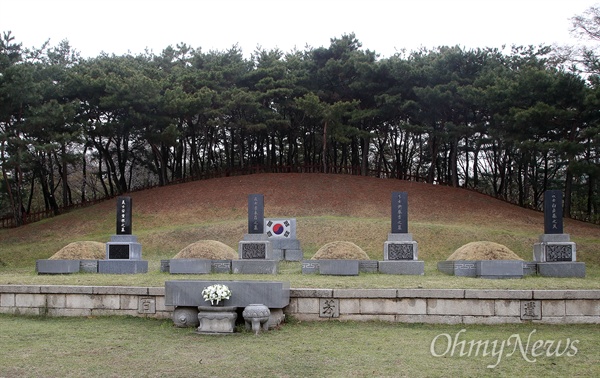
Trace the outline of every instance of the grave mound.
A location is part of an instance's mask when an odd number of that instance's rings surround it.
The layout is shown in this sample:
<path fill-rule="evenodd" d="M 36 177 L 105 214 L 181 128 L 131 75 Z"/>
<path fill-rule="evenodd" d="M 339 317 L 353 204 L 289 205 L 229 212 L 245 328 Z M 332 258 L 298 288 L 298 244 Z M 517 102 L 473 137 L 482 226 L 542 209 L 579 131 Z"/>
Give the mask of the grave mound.
<path fill-rule="evenodd" d="M 478 241 L 466 244 L 459 248 L 451 255 L 447 259 L 448 261 L 461 260 L 524 260 L 506 246 L 494 242 L 486 241 Z"/>
<path fill-rule="evenodd" d="M 321 260 L 332 259 L 364 260 L 369 260 L 367 253 L 355 244 L 351 242 L 341 241 L 335 241 L 324 245 L 318 250 L 312 258 L 314 260 L 323 259 Z"/>
<path fill-rule="evenodd" d="M 104 243 L 93 241 L 77 241 L 69 244 L 61 249 L 48 259 L 53 260 L 96 260 L 105 259 L 106 255 L 106 248 Z"/>
<path fill-rule="evenodd" d="M 183 249 L 172 258 L 177 259 L 198 259 L 221 260 L 227 260 L 238 259 L 238 255 L 234 249 L 221 242 L 213 240 L 203 240 L 190 244 Z"/>

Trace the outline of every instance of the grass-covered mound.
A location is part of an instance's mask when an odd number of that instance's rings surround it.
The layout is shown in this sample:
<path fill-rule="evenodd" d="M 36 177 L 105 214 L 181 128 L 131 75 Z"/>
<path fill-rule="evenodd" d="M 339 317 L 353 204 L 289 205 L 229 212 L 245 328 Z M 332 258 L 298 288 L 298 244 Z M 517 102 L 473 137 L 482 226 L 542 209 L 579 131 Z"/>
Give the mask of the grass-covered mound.
<path fill-rule="evenodd" d="M 451 255 L 447 259 L 448 261 L 461 260 L 524 260 L 506 246 L 494 242 L 486 241 L 478 241 L 466 244 L 459 248 Z"/>
<path fill-rule="evenodd" d="M 361 260 L 369 260 L 367 253 L 355 244 L 351 242 L 343 241 L 335 241 L 324 245 L 316 252 L 312 259 L 338 259 Z"/>
<path fill-rule="evenodd" d="M 222 260 L 229 260 L 238 258 L 236 251 L 232 248 L 221 242 L 213 240 L 203 240 L 190 244 L 183 249 L 172 258 L 177 259 L 199 259 Z"/>
<path fill-rule="evenodd" d="M 53 260 L 96 260 L 105 259 L 106 255 L 105 243 L 93 241 L 77 241 L 69 244 L 61 249 L 48 259 Z"/>

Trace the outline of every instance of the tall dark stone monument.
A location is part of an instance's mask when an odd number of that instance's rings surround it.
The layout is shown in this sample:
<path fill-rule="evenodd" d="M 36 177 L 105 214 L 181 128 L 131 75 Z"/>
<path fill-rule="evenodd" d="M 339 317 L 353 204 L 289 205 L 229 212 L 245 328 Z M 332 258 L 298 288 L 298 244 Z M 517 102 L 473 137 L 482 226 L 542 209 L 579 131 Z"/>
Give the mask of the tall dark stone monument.
<path fill-rule="evenodd" d="M 129 197 L 118 197 L 117 202 L 116 235 L 132 235 L 132 199 Z"/>
<path fill-rule="evenodd" d="M 420 275 L 424 274 L 424 262 L 418 260 L 418 243 L 413 240 L 412 234 L 408 232 L 408 196 L 407 192 L 392 192 L 391 199 L 391 233 L 388 233 L 388 239 L 384 244 L 384 261 L 379 261 L 379 270 L 381 273 L 394 274 L 401 274 Z"/>
<path fill-rule="evenodd" d="M 534 259 L 537 264 L 537 270 L 539 275 L 554 277 L 585 277 L 585 263 L 581 262 L 576 262 L 576 244 L 570 241 L 570 235 L 564 233 L 563 226 L 563 195 L 561 191 L 557 190 L 549 190 L 544 193 L 544 234 L 539 236 L 539 241 L 534 244 Z"/>
<path fill-rule="evenodd" d="M 392 233 L 401 233 L 405 234 L 408 233 L 408 197 L 407 192 L 393 192 L 392 195 L 391 218 L 392 229 L 391 230 Z"/>
<path fill-rule="evenodd" d="M 549 190 L 544 193 L 544 234 L 563 234 L 563 200 L 562 192 L 558 190 Z"/>
<path fill-rule="evenodd" d="M 261 194 L 250 194 L 248 197 L 248 234 L 264 234 L 264 196 Z"/>
<path fill-rule="evenodd" d="M 238 250 L 239 260 L 232 260 L 232 269 L 233 273 L 269 274 L 277 274 L 277 260 L 273 260 L 273 247 L 265 232 L 264 207 L 264 196 L 261 194 L 250 194 L 248 197 L 248 233 L 244 235 L 243 240 L 239 242 Z"/>
<path fill-rule="evenodd" d="M 134 273 L 146 273 L 148 269 L 148 262 L 142 259 L 142 246 L 138 241 L 136 236 L 132 234 L 132 198 L 123 196 L 117 198 L 116 209 L 116 235 L 111 236 L 111 241 L 106 243 L 106 260 L 100 260 L 98 263 L 98 269 L 99 273 L 117 273 L 121 274 Z"/>

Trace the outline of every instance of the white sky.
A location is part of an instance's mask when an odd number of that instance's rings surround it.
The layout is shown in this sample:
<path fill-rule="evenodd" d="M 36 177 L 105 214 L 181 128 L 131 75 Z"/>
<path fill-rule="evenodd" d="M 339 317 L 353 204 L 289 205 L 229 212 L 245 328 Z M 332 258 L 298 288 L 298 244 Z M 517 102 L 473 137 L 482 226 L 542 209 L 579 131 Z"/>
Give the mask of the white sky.
<path fill-rule="evenodd" d="M 248 56 L 259 45 L 266 49 L 278 48 L 285 53 L 297 48 L 329 46 L 330 39 L 354 32 L 365 49 L 374 50 L 385 58 L 404 48 L 409 51 L 422 47 L 432 48 L 444 45 L 458 45 L 465 48 L 501 47 L 505 45 L 572 44 L 578 43 L 570 36 L 571 18 L 581 14 L 599 0 L 309 0 L 79 0 L 0 0 L 0 32 L 11 31 L 16 41 L 22 43 L 24 47 L 40 47 L 48 38 L 52 47 L 65 39 L 84 57 L 94 57 L 103 52 L 111 54 L 141 53 L 147 48 L 157 54 L 169 45 L 175 45 L 182 42 L 206 52 L 210 50 L 225 50 L 237 43 Z"/>

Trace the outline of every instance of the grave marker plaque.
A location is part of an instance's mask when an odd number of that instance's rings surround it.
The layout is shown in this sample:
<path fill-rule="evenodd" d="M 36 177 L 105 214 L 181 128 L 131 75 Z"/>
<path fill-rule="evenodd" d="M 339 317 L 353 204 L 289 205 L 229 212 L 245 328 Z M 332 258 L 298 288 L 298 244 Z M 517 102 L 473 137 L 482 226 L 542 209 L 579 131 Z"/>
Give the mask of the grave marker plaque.
<path fill-rule="evenodd" d="M 264 196 L 261 194 L 250 194 L 248 197 L 248 234 L 264 234 Z"/>
<path fill-rule="evenodd" d="M 118 197 L 117 204 L 116 235 L 132 235 L 132 201 L 130 197 Z"/>
<path fill-rule="evenodd" d="M 562 191 L 558 190 L 549 190 L 544 193 L 544 234 L 563 234 L 563 219 L 562 196 Z"/>
<path fill-rule="evenodd" d="M 408 207 L 407 192 L 392 192 L 391 217 L 391 222 L 392 226 L 391 233 L 408 233 Z"/>

